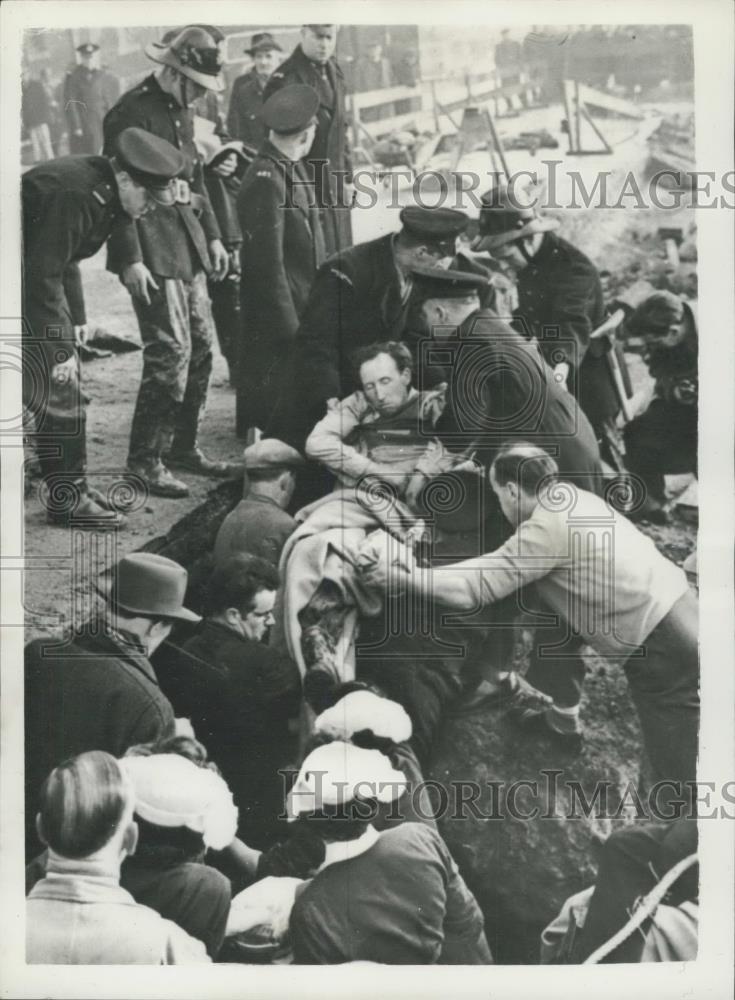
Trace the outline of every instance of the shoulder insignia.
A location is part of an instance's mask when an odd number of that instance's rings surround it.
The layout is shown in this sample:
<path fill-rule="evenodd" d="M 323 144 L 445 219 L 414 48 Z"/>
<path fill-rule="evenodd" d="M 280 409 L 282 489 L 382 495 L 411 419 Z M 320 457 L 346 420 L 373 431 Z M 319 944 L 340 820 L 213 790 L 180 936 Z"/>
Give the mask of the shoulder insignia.
<path fill-rule="evenodd" d="M 262 177 L 269 178 L 273 175 L 272 174 L 270 170 L 260 170 L 256 172 L 256 177 Z"/>
<path fill-rule="evenodd" d="M 113 194 L 111 186 L 105 182 L 95 187 L 92 193 L 93 197 L 102 205 L 106 205 L 112 200 Z"/>
<path fill-rule="evenodd" d="M 273 79 L 280 79 L 285 77 L 285 74 L 281 71 L 276 71 L 271 75 Z"/>
<path fill-rule="evenodd" d="M 352 281 L 344 272 L 339 270 L 335 268 L 330 268 L 330 272 L 334 275 L 340 280 L 346 283 L 351 287 L 355 287 Z"/>

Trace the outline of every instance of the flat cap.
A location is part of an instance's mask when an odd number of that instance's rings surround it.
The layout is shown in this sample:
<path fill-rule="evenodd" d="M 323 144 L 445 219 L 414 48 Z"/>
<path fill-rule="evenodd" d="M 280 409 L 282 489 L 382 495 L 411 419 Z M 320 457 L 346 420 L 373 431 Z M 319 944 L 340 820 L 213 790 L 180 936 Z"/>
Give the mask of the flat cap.
<path fill-rule="evenodd" d="M 130 127 L 121 132 L 116 142 L 116 158 L 120 165 L 137 181 L 147 187 L 164 189 L 168 187 L 171 180 L 179 175 L 185 169 L 186 161 L 183 153 L 167 141 L 147 131 L 137 127 Z"/>
<path fill-rule="evenodd" d="M 244 451 L 244 459 L 247 472 L 256 469 L 281 468 L 294 468 L 304 465 L 304 460 L 301 454 L 294 448 L 275 438 L 265 438 L 247 447 Z"/>
<path fill-rule="evenodd" d="M 316 115 L 319 105 L 318 93 L 310 86 L 303 84 L 295 84 L 281 88 L 265 101 L 261 113 L 261 118 L 266 127 L 278 133 L 284 134 L 295 133 L 307 127 Z"/>
<path fill-rule="evenodd" d="M 452 209 L 439 207 L 433 208 L 428 208 L 417 206 L 407 206 L 400 212 L 400 220 L 405 230 L 410 234 L 421 237 L 425 237 L 433 241 L 439 241 L 450 238 L 455 238 L 465 231 L 470 221 L 469 217 L 462 212 Z"/>
<path fill-rule="evenodd" d="M 475 293 L 479 295 L 490 286 L 490 277 L 478 273 L 474 273 L 453 269 L 417 265 L 410 270 L 417 292 L 425 298 L 462 298 Z"/>

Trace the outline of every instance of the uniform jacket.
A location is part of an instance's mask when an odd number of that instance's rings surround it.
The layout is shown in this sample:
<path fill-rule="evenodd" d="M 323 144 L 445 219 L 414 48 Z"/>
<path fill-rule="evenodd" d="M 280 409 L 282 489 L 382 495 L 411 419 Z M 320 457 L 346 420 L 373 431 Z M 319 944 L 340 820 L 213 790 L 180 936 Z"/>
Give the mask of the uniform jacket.
<path fill-rule="evenodd" d="M 227 128 L 231 137 L 242 141 L 255 149 L 259 149 L 268 134 L 259 114 L 263 101 L 266 82 L 253 69 L 236 78 L 233 84 L 227 119 Z"/>
<path fill-rule="evenodd" d="M 36 639 L 25 648 L 25 739 L 26 795 L 29 807 L 26 811 L 26 830 L 34 844 L 34 806 L 40 787 L 50 771 L 64 759 L 94 749 L 104 750 L 119 758 L 131 746 L 174 734 L 174 717 L 172 707 L 160 688 L 153 668 L 141 649 L 125 643 L 120 637 L 105 633 L 104 626 L 100 623 L 96 628 L 89 626 L 71 637 L 65 645 L 59 645 L 60 640 Z"/>
<path fill-rule="evenodd" d="M 102 150 L 103 142 L 103 121 L 106 114 L 110 110 L 118 96 L 117 82 L 108 71 L 78 65 L 66 75 L 64 86 L 64 104 L 70 136 L 70 152 L 77 153 L 99 154 Z M 75 131 L 82 129 L 82 136 L 75 136 Z"/>
<path fill-rule="evenodd" d="M 292 348 L 303 310 L 317 271 L 325 256 L 322 228 L 311 187 L 301 165 L 285 161 L 282 154 L 267 140 L 245 174 L 238 197 L 237 206 L 243 241 L 241 251 L 241 296 L 244 336 L 242 340 L 242 370 L 256 387 L 267 395 L 271 384 L 280 378 L 280 368 Z"/>
<path fill-rule="evenodd" d="M 198 270 L 211 270 L 207 243 L 221 236 L 203 179 L 203 164 L 194 142 L 193 111 L 179 106 L 175 99 L 163 91 L 153 74 L 123 95 L 104 119 L 105 154 L 114 155 L 114 140 L 125 129 L 133 126 L 142 128 L 168 141 L 186 155 L 187 165 L 184 176 L 190 187 L 192 198 L 189 204 L 180 203 L 170 207 L 156 206 L 155 210 L 139 220 L 123 220 L 115 227 L 108 246 L 108 269 L 119 274 L 128 264 L 142 261 L 154 275 L 190 281 Z"/>
<path fill-rule="evenodd" d="M 297 393 L 299 398 L 299 409 L 305 420 L 307 433 L 324 412 L 324 402 L 330 398 L 342 398 L 358 388 L 352 366 L 352 356 L 356 349 L 374 342 L 401 339 L 406 320 L 407 302 L 403 301 L 399 275 L 393 255 L 393 233 L 353 247 L 329 258 L 317 275 L 302 317 L 297 337 L 295 369 L 298 375 Z"/>
<path fill-rule="evenodd" d="M 604 321 L 605 315 L 602 287 L 597 270 L 585 254 L 555 233 L 550 231 L 544 235 L 540 250 L 518 276 L 518 293 L 517 328 L 526 335 L 538 338 L 543 355 L 552 367 L 564 360 L 571 366 L 568 385 L 594 424 L 617 413 L 619 407 L 605 359 L 602 345 L 590 344 L 590 334 Z"/>
<path fill-rule="evenodd" d="M 52 121 L 52 111 L 48 94 L 42 82 L 38 80 L 30 79 L 22 85 L 22 119 L 24 128 L 30 129 Z"/>
<path fill-rule="evenodd" d="M 466 320 L 462 335 L 456 342 L 447 374 L 449 388 L 447 405 L 437 424 L 437 432 L 447 446 L 455 450 L 468 448 L 477 452 L 477 458 L 487 464 L 503 444 L 516 440 L 529 441 L 554 453 L 563 478 L 586 490 L 598 493 L 602 484 L 599 448 L 592 428 L 573 397 L 553 378 L 553 373 L 536 348 L 491 311 L 481 310 Z M 481 386 L 462 372 L 486 373 Z"/>
<path fill-rule="evenodd" d="M 24 314 L 28 334 L 35 340 L 47 343 L 49 352 L 61 341 L 69 343 L 74 341 L 73 326 L 86 323 L 81 279 L 77 262 L 94 255 L 107 239 L 116 221 L 124 214 L 119 201 L 113 172 L 108 161 L 100 156 L 65 157 L 33 167 L 24 174 L 22 181 Z"/>
<path fill-rule="evenodd" d="M 316 192 L 320 204 L 333 204 L 338 189 L 334 175 L 338 171 L 351 172 L 351 167 L 345 117 L 345 84 L 342 70 L 334 58 L 329 59 L 325 66 L 323 75 L 320 67 L 304 55 L 302 48 L 299 44 L 287 59 L 282 63 L 269 79 L 264 92 L 265 101 L 283 85 L 304 84 L 311 86 L 320 95 L 320 105 L 317 113 L 318 123 L 315 138 L 308 157 L 308 162 L 328 161 L 328 171 L 316 169 L 314 176 Z M 322 182 L 329 179 L 329 187 Z"/>

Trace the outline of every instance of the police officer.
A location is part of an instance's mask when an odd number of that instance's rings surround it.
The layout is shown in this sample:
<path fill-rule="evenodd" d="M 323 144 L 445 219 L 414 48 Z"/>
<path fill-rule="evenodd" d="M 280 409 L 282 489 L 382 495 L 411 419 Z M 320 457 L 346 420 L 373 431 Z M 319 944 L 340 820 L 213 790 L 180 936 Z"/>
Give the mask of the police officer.
<path fill-rule="evenodd" d="M 164 497 L 185 497 L 190 489 L 169 471 L 169 466 L 205 475 L 228 476 L 234 471 L 227 463 L 209 460 L 197 447 L 198 425 L 205 404 L 212 363 L 213 323 L 206 278 L 209 272 L 219 280 L 224 279 L 229 261 L 204 183 L 202 162 L 194 142 L 192 102 L 208 90 L 222 92 L 220 33 L 198 25 L 186 27 L 167 44 L 153 43 L 144 52 L 161 67 L 122 97 L 104 120 L 105 150 L 110 149 L 121 130 L 136 125 L 164 138 L 181 150 L 187 162 L 175 205 L 136 222 L 116 226 L 108 246 L 108 268 L 119 274 L 132 296 L 144 346 L 143 376 L 132 424 L 128 462 L 129 470 L 144 478 L 151 492 Z"/>
<path fill-rule="evenodd" d="M 613 425 L 619 409 L 619 402 L 604 354 L 606 345 L 590 340 L 590 334 L 603 322 L 605 315 L 602 287 L 597 269 L 580 250 L 556 234 L 559 224 L 556 219 L 540 216 L 533 205 L 523 202 L 521 193 L 501 187 L 484 195 L 475 250 L 487 250 L 493 258 L 510 266 L 517 274 L 518 307 L 514 325 L 526 336 L 536 338 L 544 355 L 559 379 L 576 397 L 600 440 L 614 434 Z"/>
<path fill-rule="evenodd" d="M 286 367 L 292 355 L 296 333 L 315 275 L 325 256 L 324 240 L 312 185 L 301 163 L 311 146 L 316 128 L 319 97 L 308 85 L 293 85 L 277 91 L 263 105 L 262 119 L 270 134 L 243 179 L 237 203 L 243 241 L 241 255 L 242 333 L 238 364 L 238 430 L 242 435 L 250 427 L 265 428 L 282 392 Z"/>
<path fill-rule="evenodd" d="M 253 34 L 250 48 L 244 50 L 253 60 L 253 67 L 247 72 L 236 78 L 233 84 L 228 113 L 227 124 L 228 130 L 233 139 L 237 139 L 257 150 L 268 135 L 260 114 L 264 100 L 264 91 L 269 78 L 277 66 L 278 54 L 283 49 L 269 32 Z"/>
<path fill-rule="evenodd" d="M 467 228 L 469 217 L 452 209 L 409 206 L 400 212 L 401 230 L 349 248 L 330 258 L 318 272 L 301 320 L 296 344 L 291 398 L 270 429 L 271 433 L 297 447 L 301 447 L 315 423 L 323 417 L 327 400 L 344 398 L 357 388 L 351 359 L 357 349 L 375 342 L 402 340 L 407 327 L 412 291 L 411 269 L 417 265 L 449 261 L 455 256 L 458 236 Z"/>
<path fill-rule="evenodd" d="M 183 155 L 166 141 L 132 127 L 119 134 L 109 159 L 101 156 L 65 157 L 31 168 L 22 177 L 23 234 L 24 350 L 24 400 L 35 421 L 37 446 L 46 492 L 45 499 L 49 523 L 87 528 L 114 528 L 122 523 L 119 513 L 103 508 L 101 495 L 86 486 L 85 399 L 81 387 L 78 335 L 85 324 L 83 296 L 78 261 L 94 255 L 104 243 L 117 219 L 124 215 L 132 219 L 141 218 L 151 208 L 174 203 L 172 180 L 186 167 Z"/>
<path fill-rule="evenodd" d="M 94 65 L 99 46 L 88 41 L 78 46 L 76 50 L 79 55 L 79 64 L 66 75 L 64 89 L 64 106 L 66 111 L 69 134 L 69 151 L 73 154 L 100 154 L 103 144 L 103 119 L 114 103 L 117 93 L 112 75 Z"/>
<path fill-rule="evenodd" d="M 351 165 L 348 145 L 345 110 L 345 83 L 342 71 L 334 56 L 338 28 L 332 24 L 311 24 L 302 26 L 300 43 L 272 75 L 265 89 L 265 99 L 286 85 L 303 84 L 311 86 L 319 96 L 316 136 L 306 161 L 312 175 L 318 203 L 323 209 L 323 225 L 328 254 L 333 253 L 352 245 L 350 210 L 352 196 L 350 183 Z"/>

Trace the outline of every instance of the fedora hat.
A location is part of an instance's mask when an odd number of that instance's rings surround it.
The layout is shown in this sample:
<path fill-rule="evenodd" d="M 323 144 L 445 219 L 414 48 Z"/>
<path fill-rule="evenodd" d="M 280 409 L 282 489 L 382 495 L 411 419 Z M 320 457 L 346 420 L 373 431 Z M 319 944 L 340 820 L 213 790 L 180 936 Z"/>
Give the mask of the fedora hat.
<path fill-rule="evenodd" d="M 491 251 L 496 248 L 534 234 L 556 230 L 559 226 L 559 221 L 553 217 L 544 218 L 539 215 L 533 204 L 524 205 L 519 203 L 507 188 L 498 188 L 484 194 L 480 211 L 478 235 L 471 248 L 476 251 L 486 250 Z"/>
<path fill-rule="evenodd" d="M 194 623 L 200 621 L 200 616 L 182 606 L 189 578 L 186 570 L 176 562 L 160 555 L 139 552 L 129 554 L 121 559 L 117 566 L 113 584 L 108 600 L 111 606 L 133 615 Z"/>
<path fill-rule="evenodd" d="M 166 43 L 154 42 L 145 46 L 144 51 L 147 57 L 160 64 L 170 66 L 209 91 L 222 92 L 226 89 L 221 73 L 223 66 L 220 48 L 221 41 L 219 32 L 206 26 L 196 25 L 188 25 Z"/>
<path fill-rule="evenodd" d="M 259 51 L 274 50 L 283 51 L 282 48 L 269 32 L 262 32 L 253 34 L 250 47 L 243 50 L 248 54 L 252 56 Z"/>

